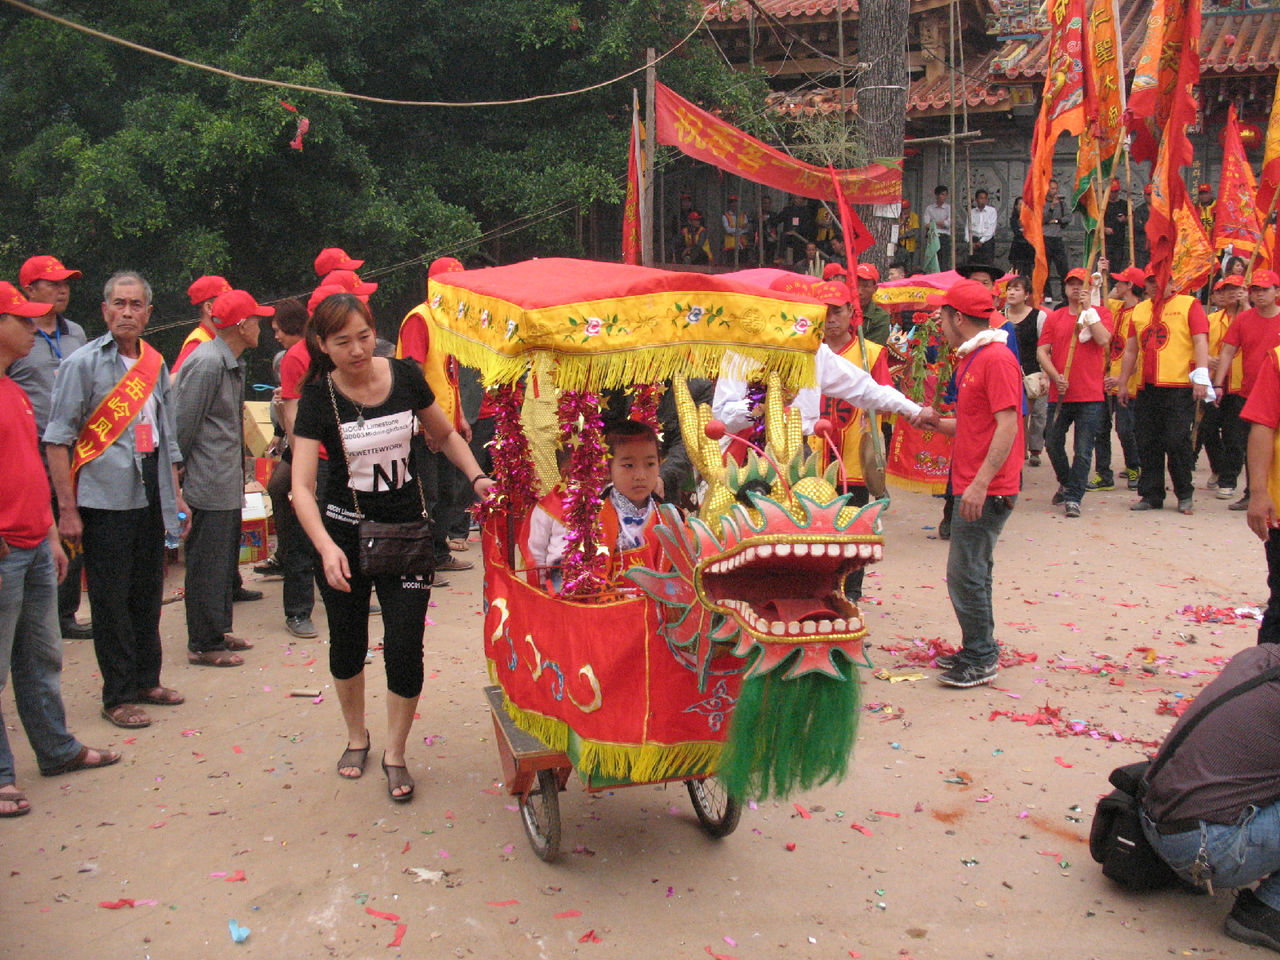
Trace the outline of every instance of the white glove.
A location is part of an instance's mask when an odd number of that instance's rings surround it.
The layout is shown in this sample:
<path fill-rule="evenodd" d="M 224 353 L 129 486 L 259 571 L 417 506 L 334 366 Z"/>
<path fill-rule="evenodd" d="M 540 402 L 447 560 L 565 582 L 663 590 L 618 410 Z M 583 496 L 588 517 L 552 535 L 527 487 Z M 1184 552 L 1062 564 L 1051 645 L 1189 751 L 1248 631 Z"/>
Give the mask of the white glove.
<path fill-rule="evenodd" d="M 1097 312 L 1093 307 L 1088 307 L 1081 312 L 1078 318 L 1078 324 L 1080 328 L 1078 339 L 1080 343 L 1086 343 L 1091 339 L 1092 335 L 1089 328 L 1094 324 L 1100 322 L 1100 317 Z"/>
<path fill-rule="evenodd" d="M 1192 370 L 1189 376 L 1190 383 L 1206 386 L 1207 390 L 1205 402 L 1211 403 L 1215 401 L 1217 396 L 1210 377 L 1207 367 L 1199 367 Z"/>

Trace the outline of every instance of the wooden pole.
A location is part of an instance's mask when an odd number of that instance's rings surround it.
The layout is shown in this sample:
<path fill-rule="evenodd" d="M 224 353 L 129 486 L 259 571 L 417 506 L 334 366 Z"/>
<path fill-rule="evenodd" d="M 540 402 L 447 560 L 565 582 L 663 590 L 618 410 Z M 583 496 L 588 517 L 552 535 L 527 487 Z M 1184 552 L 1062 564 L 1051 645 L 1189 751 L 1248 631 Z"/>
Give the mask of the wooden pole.
<path fill-rule="evenodd" d="M 1127 234 L 1130 266 L 1137 266 L 1136 259 L 1135 233 L 1133 219 L 1132 178 L 1129 147 L 1126 137 L 1122 145 L 1126 177 L 1127 229 Z"/>
<path fill-rule="evenodd" d="M 653 238 L 654 224 L 653 218 L 654 206 L 653 173 L 655 164 L 656 124 L 656 50 L 651 47 L 646 50 L 647 67 L 645 76 L 646 96 L 646 124 L 644 142 L 645 168 L 643 172 L 643 190 L 644 200 L 641 205 L 645 215 L 642 220 L 642 263 L 646 266 L 653 266 L 654 262 L 653 256 L 654 252 Z"/>

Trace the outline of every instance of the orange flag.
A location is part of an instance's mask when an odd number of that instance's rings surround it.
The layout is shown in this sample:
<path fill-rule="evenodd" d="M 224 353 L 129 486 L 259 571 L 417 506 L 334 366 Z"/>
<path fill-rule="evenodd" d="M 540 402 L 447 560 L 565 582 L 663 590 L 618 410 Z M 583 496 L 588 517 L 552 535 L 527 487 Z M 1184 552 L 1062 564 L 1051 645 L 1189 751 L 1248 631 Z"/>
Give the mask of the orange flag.
<path fill-rule="evenodd" d="M 1259 185 L 1256 208 L 1260 218 L 1266 219 L 1266 212 L 1272 209 L 1277 191 L 1280 187 L 1280 75 L 1278 75 L 1266 136 L 1262 173 Z"/>
<path fill-rule="evenodd" d="M 1084 45 L 1084 0 L 1061 0 L 1047 5 L 1050 25 L 1048 63 L 1040 113 L 1034 128 L 1031 161 L 1024 187 L 1021 217 L 1025 237 L 1037 253 L 1033 279 L 1035 302 L 1039 302 L 1048 273 L 1043 237 L 1043 209 L 1049 180 L 1053 178 L 1053 158 L 1056 141 L 1063 132 L 1079 136 L 1085 125 L 1083 69 Z"/>
<path fill-rule="evenodd" d="M 1240 135 L 1240 128 L 1234 103 L 1229 108 L 1223 143 L 1224 155 L 1215 212 L 1212 245 L 1214 253 L 1219 254 L 1230 244 L 1234 254 L 1248 257 L 1256 247 L 1261 233 L 1255 199 L 1257 187 L 1252 168 L 1246 157 Z"/>
<path fill-rule="evenodd" d="M 642 164 L 639 151 L 643 134 L 639 116 L 638 95 L 633 92 L 633 116 L 628 163 L 628 176 L 623 218 L 622 250 L 624 263 L 638 265 L 642 264 L 642 237 L 640 215 L 641 170 Z"/>
<path fill-rule="evenodd" d="M 1121 56 L 1122 49 L 1117 0 L 1093 0 L 1085 27 L 1085 47 L 1092 55 L 1083 58 L 1086 123 L 1079 137 L 1074 202 L 1084 213 L 1090 246 L 1097 222 L 1105 212 L 1101 207 L 1106 184 L 1110 179 L 1124 139 L 1125 90 Z"/>

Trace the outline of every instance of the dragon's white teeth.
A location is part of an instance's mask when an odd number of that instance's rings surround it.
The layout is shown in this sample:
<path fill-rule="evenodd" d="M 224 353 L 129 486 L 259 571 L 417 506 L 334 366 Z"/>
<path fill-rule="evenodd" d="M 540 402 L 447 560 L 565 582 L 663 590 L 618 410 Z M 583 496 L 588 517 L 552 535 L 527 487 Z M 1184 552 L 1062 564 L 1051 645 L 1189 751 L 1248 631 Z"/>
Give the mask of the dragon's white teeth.
<path fill-rule="evenodd" d="M 799 622 L 794 621 L 787 623 L 787 633 L 790 635 L 799 635 L 801 628 Z"/>
<path fill-rule="evenodd" d="M 846 558 L 852 558 L 857 557 L 859 552 L 858 545 L 854 543 L 846 543 L 843 548 L 843 556 Z"/>
<path fill-rule="evenodd" d="M 790 544 L 780 543 L 775 546 L 777 556 L 782 557 L 788 556 L 792 553 L 792 548 Z"/>
<path fill-rule="evenodd" d="M 756 556 L 756 548 L 752 547 L 748 547 L 742 554 L 744 562 L 751 562 L 755 560 Z"/>
<path fill-rule="evenodd" d="M 881 559 L 883 554 L 883 549 L 882 545 L 877 544 L 873 546 L 873 555 L 876 560 Z"/>
<path fill-rule="evenodd" d="M 769 544 L 762 544 L 757 551 L 757 555 L 762 559 L 770 558 L 774 554 L 773 545 Z"/>
<path fill-rule="evenodd" d="M 796 543 L 794 546 L 794 552 L 796 556 L 807 556 L 809 553 L 809 543 Z"/>
<path fill-rule="evenodd" d="M 819 633 L 828 634 L 832 632 L 832 622 L 828 620 L 823 620 L 817 622 L 817 629 Z"/>
<path fill-rule="evenodd" d="M 826 547 L 826 552 L 828 556 L 839 558 L 842 553 L 842 548 L 840 544 L 836 543 L 828 543 Z"/>
<path fill-rule="evenodd" d="M 847 630 L 852 633 L 863 629 L 863 622 L 860 620 L 850 620 L 847 626 Z"/>
<path fill-rule="evenodd" d="M 839 618 L 831 622 L 832 628 L 834 632 L 844 632 L 846 628 L 846 620 L 842 618 Z"/>
<path fill-rule="evenodd" d="M 801 624 L 803 634 L 813 634 L 817 631 L 817 626 L 815 622 L 808 619 Z"/>
<path fill-rule="evenodd" d="M 773 621 L 769 627 L 769 632 L 777 637 L 785 634 L 786 626 L 783 622 L 777 621 Z"/>
<path fill-rule="evenodd" d="M 872 555 L 872 545 L 867 543 L 859 544 L 859 555 L 863 558 L 870 558 Z"/>

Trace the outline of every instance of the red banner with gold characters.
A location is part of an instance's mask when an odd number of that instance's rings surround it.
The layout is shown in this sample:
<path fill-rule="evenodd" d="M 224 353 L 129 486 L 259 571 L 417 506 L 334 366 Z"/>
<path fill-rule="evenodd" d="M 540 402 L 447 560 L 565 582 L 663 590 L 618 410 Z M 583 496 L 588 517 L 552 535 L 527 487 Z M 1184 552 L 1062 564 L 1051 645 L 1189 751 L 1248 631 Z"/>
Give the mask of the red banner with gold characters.
<path fill-rule="evenodd" d="M 1255 199 L 1257 188 L 1253 171 L 1244 151 L 1235 105 L 1230 104 L 1223 142 L 1224 155 L 1217 199 L 1213 210 L 1215 215 L 1211 247 L 1218 254 L 1230 245 L 1235 255 L 1249 256 L 1257 246 L 1261 233 Z"/>
<path fill-rule="evenodd" d="M 1047 70 L 1040 111 L 1033 133 L 1031 160 L 1024 187 L 1021 220 L 1026 239 L 1038 253 L 1033 275 L 1034 302 L 1039 302 L 1048 274 L 1048 264 L 1044 254 L 1043 213 L 1048 184 L 1053 177 L 1053 161 L 1056 142 L 1061 133 L 1079 135 L 1085 125 L 1083 59 L 1084 55 L 1084 0 L 1053 0 L 1048 5 L 1050 26 Z"/>
<path fill-rule="evenodd" d="M 73 450 L 71 469 L 73 477 L 85 465 L 100 455 L 118 439 L 141 411 L 154 389 L 163 361 L 160 352 L 139 339 L 139 357 L 136 363 L 113 388 L 87 419 Z"/>
<path fill-rule="evenodd" d="M 484 650 L 491 678 L 502 687 L 509 712 L 516 724 L 554 749 L 565 751 L 588 786 L 605 781 L 651 782 L 716 771 L 741 684 L 742 661 L 727 655 L 713 661 L 705 691 L 698 690 L 698 673 L 691 654 L 666 642 L 659 606 L 637 592 L 602 602 L 580 602 L 551 595 L 531 585 L 507 561 L 503 517 L 486 524 L 483 536 L 485 563 L 484 603 L 485 609 Z"/>
<path fill-rule="evenodd" d="M 1266 212 L 1274 208 L 1276 194 L 1280 187 L 1280 76 L 1278 74 L 1270 116 L 1266 132 L 1263 164 L 1257 197 L 1257 211 L 1266 220 Z"/>
<path fill-rule="evenodd" d="M 656 86 L 656 134 L 658 143 L 674 146 L 690 156 L 750 181 L 766 185 L 790 194 L 834 202 L 837 198 L 827 169 L 795 159 L 753 137 L 678 95 L 659 82 Z M 848 202 L 855 204 L 896 204 L 901 196 L 901 168 L 881 163 L 874 163 L 863 167 L 835 171 Z"/>
<path fill-rule="evenodd" d="M 886 469 L 887 480 L 893 486 L 916 492 L 940 494 L 945 492 L 950 472 L 952 451 L 952 439 L 939 431 L 917 429 L 899 417 L 894 427 Z"/>

